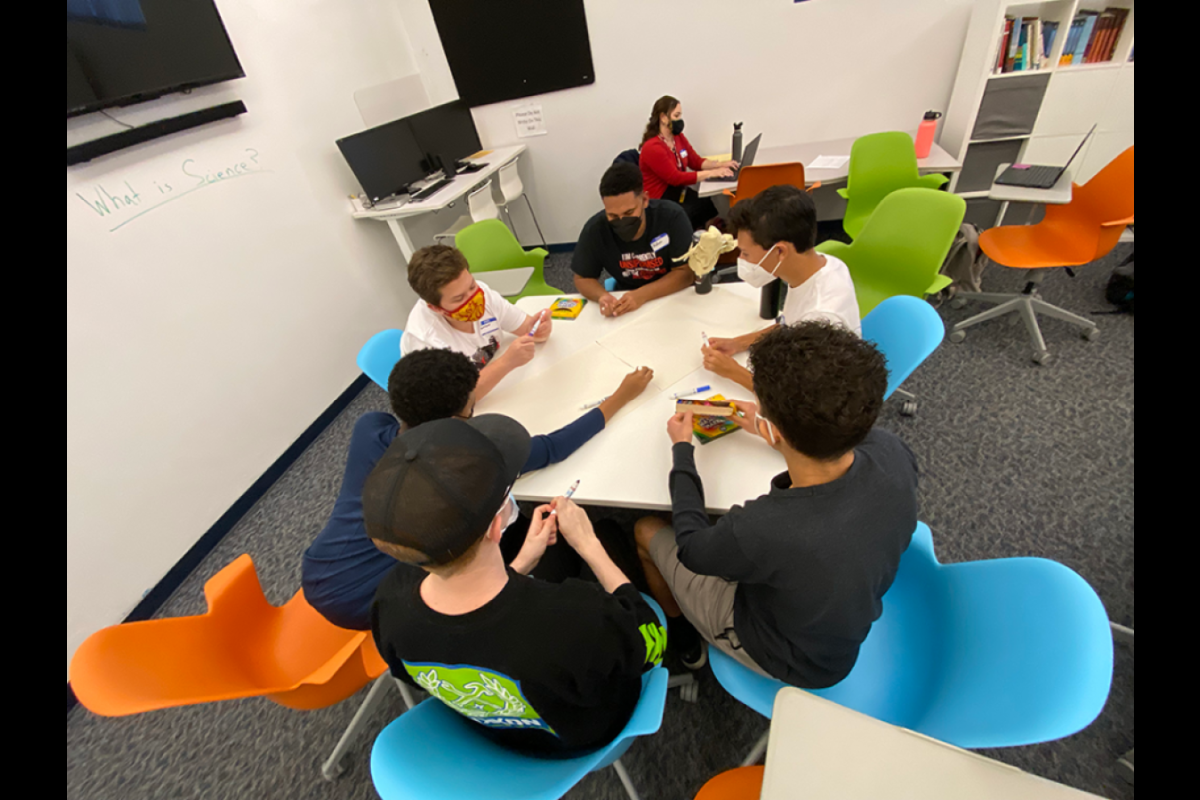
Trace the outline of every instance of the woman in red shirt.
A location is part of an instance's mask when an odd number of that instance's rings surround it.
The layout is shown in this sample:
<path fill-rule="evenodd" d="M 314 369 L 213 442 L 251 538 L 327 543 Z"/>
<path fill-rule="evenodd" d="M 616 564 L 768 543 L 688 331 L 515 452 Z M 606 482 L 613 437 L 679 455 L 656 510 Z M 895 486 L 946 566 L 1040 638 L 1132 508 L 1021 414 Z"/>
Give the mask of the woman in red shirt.
<path fill-rule="evenodd" d="M 688 214 L 694 229 L 699 229 L 718 214 L 710 198 L 700 198 L 692 186 L 700 181 L 715 177 L 729 177 L 738 165 L 733 161 L 717 161 L 700 157 L 683 134 L 684 125 L 681 102 L 672 96 L 663 96 L 655 103 L 642 138 L 640 162 L 646 194 L 653 199 L 664 198 L 679 202 Z"/>

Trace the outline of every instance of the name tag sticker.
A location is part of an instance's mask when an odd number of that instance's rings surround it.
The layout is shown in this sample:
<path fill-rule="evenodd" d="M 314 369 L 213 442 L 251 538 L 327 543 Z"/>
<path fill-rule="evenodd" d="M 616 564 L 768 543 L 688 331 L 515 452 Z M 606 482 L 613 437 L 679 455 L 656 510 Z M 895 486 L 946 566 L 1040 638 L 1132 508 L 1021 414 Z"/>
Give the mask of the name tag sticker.
<path fill-rule="evenodd" d="M 489 316 L 480 321 L 480 334 L 485 337 L 494 334 L 499 333 L 500 328 L 499 323 L 497 318 L 493 316 Z"/>
<path fill-rule="evenodd" d="M 688 151 L 685 149 L 680 151 L 680 157 L 686 159 L 688 156 Z"/>
<path fill-rule="evenodd" d="M 651 240 L 651 245 L 654 252 L 658 252 L 670 243 L 670 239 L 669 234 L 664 233 Z"/>

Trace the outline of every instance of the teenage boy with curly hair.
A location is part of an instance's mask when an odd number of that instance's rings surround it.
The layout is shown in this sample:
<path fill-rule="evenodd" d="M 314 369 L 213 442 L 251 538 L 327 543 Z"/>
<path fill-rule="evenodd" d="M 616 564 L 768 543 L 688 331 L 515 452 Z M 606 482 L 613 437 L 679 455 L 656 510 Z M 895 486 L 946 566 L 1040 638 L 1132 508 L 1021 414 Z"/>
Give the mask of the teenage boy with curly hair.
<path fill-rule="evenodd" d="M 917 523 L 917 465 L 913 453 L 896 435 L 873 427 L 882 405 L 888 377 L 882 353 L 844 326 L 823 320 L 780 326 L 761 337 L 750 349 L 753 387 L 762 409 L 747 403 L 739 425 L 761 437 L 786 460 L 787 470 L 774 478 L 767 494 L 735 508 L 712 524 L 705 510 L 703 485 L 693 459 L 691 414 L 676 414 L 668 423 L 675 465 L 669 477 L 673 506 L 673 526 L 651 516 L 636 523 L 636 538 L 651 589 L 671 620 L 671 635 L 685 664 L 696 669 L 706 661 L 704 644 L 680 617 L 682 613 L 702 638 L 751 669 L 803 688 L 824 688 L 841 681 L 853 668 L 861 645 L 882 610 L 881 599 L 891 585 Z"/>

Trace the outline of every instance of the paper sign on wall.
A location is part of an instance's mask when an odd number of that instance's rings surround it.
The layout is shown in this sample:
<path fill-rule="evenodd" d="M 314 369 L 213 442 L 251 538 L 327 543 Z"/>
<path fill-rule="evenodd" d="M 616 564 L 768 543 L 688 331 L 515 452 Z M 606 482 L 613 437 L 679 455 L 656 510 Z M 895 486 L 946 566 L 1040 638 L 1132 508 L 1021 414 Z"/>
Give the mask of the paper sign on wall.
<path fill-rule="evenodd" d="M 546 131 L 541 104 L 526 104 L 513 108 L 513 114 L 518 138 L 524 138 L 545 135 Z"/>

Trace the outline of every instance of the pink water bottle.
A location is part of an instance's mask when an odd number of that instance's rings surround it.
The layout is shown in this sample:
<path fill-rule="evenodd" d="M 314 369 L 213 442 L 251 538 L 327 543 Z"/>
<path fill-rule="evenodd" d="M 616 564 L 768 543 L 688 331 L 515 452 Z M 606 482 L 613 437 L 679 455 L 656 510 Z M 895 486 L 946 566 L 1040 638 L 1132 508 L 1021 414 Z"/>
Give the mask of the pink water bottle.
<path fill-rule="evenodd" d="M 915 154 L 918 159 L 926 158 L 930 154 L 937 126 L 937 121 L 943 114 L 939 112 L 930 110 L 925 112 L 923 120 L 919 126 L 915 142 Z"/>

